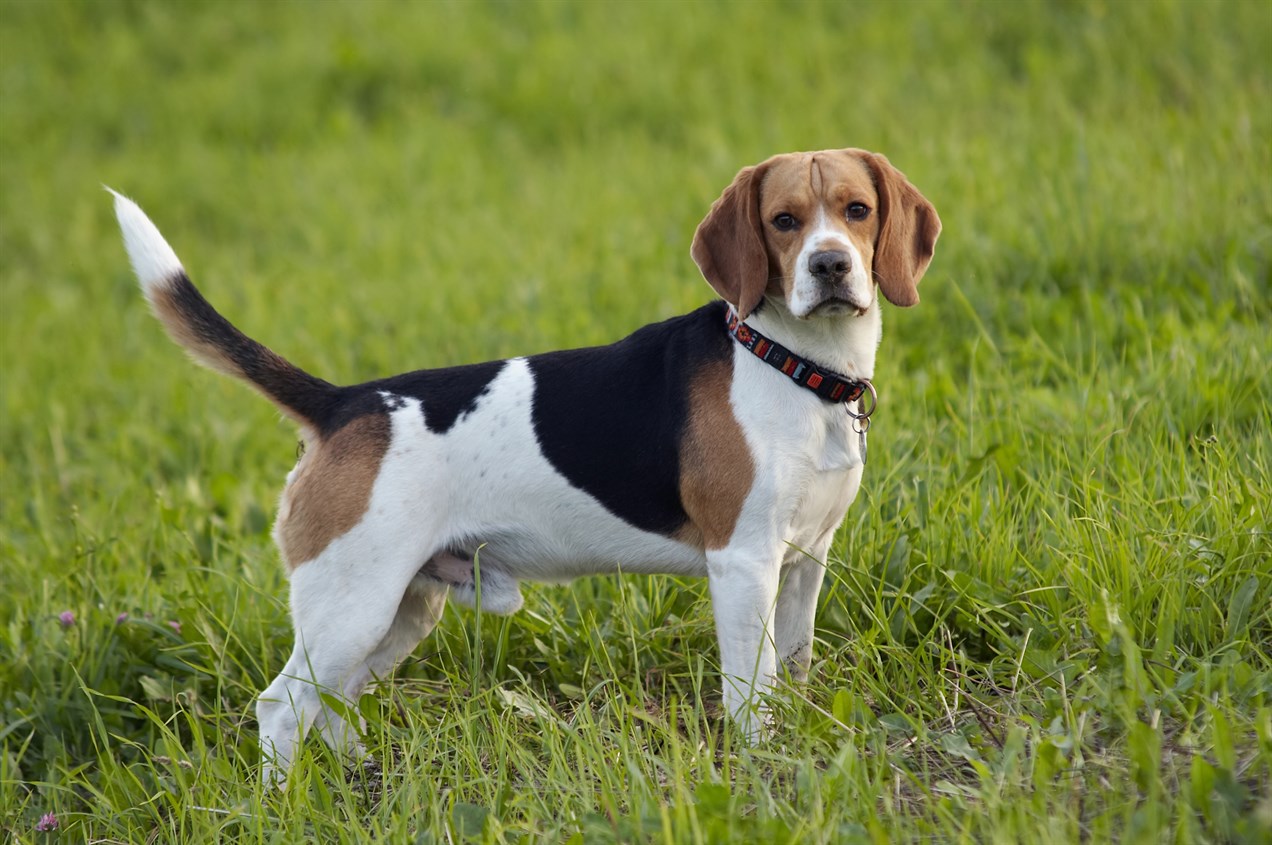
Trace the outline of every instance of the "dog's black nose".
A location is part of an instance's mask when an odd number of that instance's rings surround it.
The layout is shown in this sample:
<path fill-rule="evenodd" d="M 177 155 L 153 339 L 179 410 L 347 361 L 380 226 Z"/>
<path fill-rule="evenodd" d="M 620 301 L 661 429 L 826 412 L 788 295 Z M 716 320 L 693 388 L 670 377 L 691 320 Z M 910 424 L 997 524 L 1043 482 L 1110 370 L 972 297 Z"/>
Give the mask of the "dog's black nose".
<path fill-rule="evenodd" d="M 817 279 L 822 282 L 833 283 L 840 281 L 851 269 L 851 260 L 849 254 L 843 251 L 833 250 L 814 252 L 809 258 L 809 271 Z"/>

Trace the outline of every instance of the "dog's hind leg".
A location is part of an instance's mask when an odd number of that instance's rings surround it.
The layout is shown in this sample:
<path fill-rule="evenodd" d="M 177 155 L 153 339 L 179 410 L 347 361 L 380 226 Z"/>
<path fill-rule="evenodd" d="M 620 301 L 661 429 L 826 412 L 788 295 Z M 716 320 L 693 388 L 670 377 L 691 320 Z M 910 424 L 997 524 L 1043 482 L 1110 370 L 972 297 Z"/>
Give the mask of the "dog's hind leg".
<path fill-rule="evenodd" d="M 385 677 L 426 638 L 439 621 L 445 606 L 447 592 L 445 588 L 418 579 L 411 582 L 402 598 L 390 627 L 375 648 L 361 663 L 345 681 L 342 692 L 343 700 L 355 704 L 362 692 L 371 681 Z M 361 748 L 346 722 L 328 708 L 323 708 L 313 723 L 321 730 L 322 737 L 333 750 L 342 751 L 352 745 L 360 754 Z M 365 733 L 365 722 L 359 717 L 358 733 Z"/>
<path fill-rule="evenodd" d="M 356 529 L 331 544 L 321 555 L 293 571 L 291 582 L 291 604 L 296 641 L 287 665 L 257 700 L 257 713 L 267 781 L 278 780 L 287 772 L 308 729 L 317 721 L 332 748 L 361 753 L 355 729 L 323 703 L 322 695 L 333 695 L 351 704 L 351 693 L 359 692 L 376 670 L 406 654 L 406 642 L 417 643 L 427 622 L 430 628 L 441 608 L 440 600 L 419 601 L 406 594 L 420 562 L 402 551 L 404 544 L 393 546 L 371 540 Z"/>
<path fill-rule="evenodd" d="M 308 470 L 299 467 L 284 496 L 275 533 L 285 557 L 293 564 L 290 601 L 296 640 L 288 665 L 259 698 L 257 709 L 267 779 L 275 780 L 289 768 L 308 729 L 317 721 L 332 748 L 360 753 L 356 729 L 324 702 L 324 694 L 350 704 L 372 676 L 388 671 L 432 627 L 441 611 L 442 597 L 434 592 L 416 593 L 412 585 L 424 561 L 438 549 L 445 505 L 420 509 L 419 502 L 427 500 L 435 437 L 426 430 L 419 400 L 385 395 L 390 427 L 374 415 L 348 424 L 313 451 L 315 460 Z M 312 556 L 306 543 L 335 524 L 340 525 L 351 510 L 357 520 Z M 381 445 L 369 451 L 362 447 L 371 440 Z M 350 498 L 339 494 L 350 489 L 358 494 Z"/>

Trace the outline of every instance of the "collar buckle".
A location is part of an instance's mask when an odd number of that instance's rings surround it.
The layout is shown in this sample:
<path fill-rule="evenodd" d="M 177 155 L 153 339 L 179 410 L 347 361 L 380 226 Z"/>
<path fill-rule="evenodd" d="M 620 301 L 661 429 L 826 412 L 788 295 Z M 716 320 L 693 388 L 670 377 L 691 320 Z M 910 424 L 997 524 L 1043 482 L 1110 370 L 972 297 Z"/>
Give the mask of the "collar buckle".
<path fill-rule="evenodd" d="M 877 391 L 869 379 L 862 379 L 857 382 L 857 387 L 854 391 L 855 395 L 851 396 L 846 400 L 845 405 L 846 412 L 857 421 L 868 421 L 877 407 L 878 401 Z M 846 402 L 856 400 L 862 400 L 868 392 L 870 399 L 870 403 L 867 408 L 863 403 L 859 401 L 857 413 L 848 409 Z"/>

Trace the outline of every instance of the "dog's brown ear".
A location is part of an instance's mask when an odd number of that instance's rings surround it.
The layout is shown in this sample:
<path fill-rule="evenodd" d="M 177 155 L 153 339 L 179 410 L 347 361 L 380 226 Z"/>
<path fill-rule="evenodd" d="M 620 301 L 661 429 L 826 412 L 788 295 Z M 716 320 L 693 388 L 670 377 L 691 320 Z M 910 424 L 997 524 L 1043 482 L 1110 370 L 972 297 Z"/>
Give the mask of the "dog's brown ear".
<path fill-rule="evenodd" d="M 742 169 L 717 200 L 696 230 L 691 247 L 691 255 L 708 283 L 745 318 L 760 304 L 768 284 L 769 266 L 759 212 L 759 189 L 766 167 L 762 164 Z"/>
<path fill-rule="evenodd" d="M 933 256 L 935 243 L 941 231 L 941 222 L 933 205 L 881 154 L 867 153 L 861 156 L 872 172 L 879 198 L 880 227 L 873 262 L 874 275 L 884 296 L 895 305 L 907 308 L 920 302 L 917 287 Z"/>

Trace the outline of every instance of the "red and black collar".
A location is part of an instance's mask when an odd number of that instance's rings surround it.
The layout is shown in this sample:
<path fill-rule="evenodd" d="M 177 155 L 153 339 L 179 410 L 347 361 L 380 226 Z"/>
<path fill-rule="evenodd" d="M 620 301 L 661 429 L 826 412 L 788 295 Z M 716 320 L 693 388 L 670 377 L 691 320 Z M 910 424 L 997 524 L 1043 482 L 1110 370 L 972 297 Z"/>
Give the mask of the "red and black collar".
<path fill-rule="evenodd" d="M 764 362 L 786 375 L 795 383 L 815 393 L 826 402 L 846 404 L 861 399 L 866 393 L 870 396 L 868 408 L 863 402 L 858 412 L 848 411 L 850 415 L 860 420 L 868 419 L 877 406 L 877 394 L 869 379 L 854 379 L 846 377 L 797 355 L 778 343 L 766 337 L 741 320 L 733 309 L 729 308 L 726 315 L 729 334 L 742 346 Z"/>

